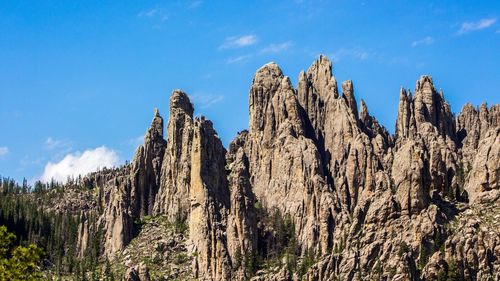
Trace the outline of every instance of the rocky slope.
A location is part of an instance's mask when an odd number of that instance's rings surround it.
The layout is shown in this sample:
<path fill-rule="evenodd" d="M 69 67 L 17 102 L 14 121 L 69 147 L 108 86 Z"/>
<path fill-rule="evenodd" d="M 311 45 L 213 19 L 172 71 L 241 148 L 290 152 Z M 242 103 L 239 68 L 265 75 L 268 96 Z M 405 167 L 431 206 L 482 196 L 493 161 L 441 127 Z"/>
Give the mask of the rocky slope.
<path fill-rule="evenodd" d="M 79 240 L 82 253 L 96 228 L 102 229 L 102 255 L 116 264 L 127 280 L 149 280 L 149 270 L 165 272 L 152 278 L 193 278 L 201 280 L 465 280 L 500 280 L 500 187 L 500 105 L 476 108 L 469 104 L 455 117 L 442 92 L 437 92 L 430 76 L 421 76 L 413 92 L 401 88 L 395 132 L 393 136 L 371 116 L 364 101 L 357 105 L 352 81 L 343 82 L 339 90 L 330 61 L 323 55 L 306 71 L 300 73 L 296 89 L 275 63 L 266 64 L 256 72 L 249 93 L 249 130 L 240 132 L 226 150 L 209 120 L 193 117 L 194 108 L 185 92 L 176 89 L 170 97 L 170 117 L 165 140 L 162 118 L 156 109 L 143 145 L 139 147 L 131 164 L 118 169 L 94 173 L 84 178 L 85 184 L 96 189 L 96 204 L 84 211 Z M 189 228 L 176 239 L 168 228 L 141 229 L 136 222 L 160 217 L 172 224 L 184 224 Z M 124 257 L 150 252 L 166 243 L 176 250 L 165 250 L 153 257 L 154 265 Z M 170 253 L 183 253 L 182 268 L 174 264 Z M 85 221 L 90 213 L 98 217 L 97 226 Z M 189 273 L 184 269 L 189 262 Z"/>

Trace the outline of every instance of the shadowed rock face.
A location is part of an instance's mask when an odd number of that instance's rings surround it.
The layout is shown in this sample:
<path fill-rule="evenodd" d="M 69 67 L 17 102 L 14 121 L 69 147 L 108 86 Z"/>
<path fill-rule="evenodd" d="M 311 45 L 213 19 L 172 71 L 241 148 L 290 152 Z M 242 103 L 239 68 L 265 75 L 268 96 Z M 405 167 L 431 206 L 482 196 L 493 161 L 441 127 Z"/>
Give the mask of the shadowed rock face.
<path fill-rule="evenodd" d="M 307 71 L 300 73 L 296 90 L 276 63 L 266 64 L 256 72 L 249 93 L 249 130 L 240 133 L 225 150 L 211 122 L 203 118 L 193 118 L 193 107 L 187 95 L 178 89 L 172 93 L 166 141 L 163 134 L 163 120 L 156 111 L 143 145 L 139 147 L 131 164 L 113 172 L 92 174 L 89 179 L 102 193 L 103 203 L 100 215 L 105 253 L 110 257 L 124 248 L 134 235 L 134 220 L 149 215 L 163 215 L 173 222 L 185 222 L 189 227 L 189 251 L 193 256 L 193 276 L 203 280 L 272 280 L 289 280 L 303 277 L 307 280 L 416 280 L 450 276 L 452 269 L 461 278 L 484 280 L 499 278 L 500 266 L 500 218 L 485 222 L 473 211 L 488 203 L 493 216 L 498 214 L 499 197 L 500 107 L 482 105 L 479 109 L 467 104 L 455 119 L 442 91 L 436 92 L 431 76 L 422 76 L 417 82 L 413 96 L 409 90 L 400 89 L 395 135 L 391 135 L 369 112 L 363 100 L 358 109 L 353 81 L 344 81 L 339 94 L 331 62 L 321 55 Z M 281 234 L 274 227 L 270 214 L 280 214 L 288 218 L 295 242 L 272 270 L 248 271 L 263 253 L 268 253 Z M 291 266 L 290 255 L 296 257 L 295 267 Z M 477 229 L 465 239 L 468 229 Z"/>
<path fill-rule="evenodd" d="M 172 220 L 179 219 L 186 220 L 189 211 L 190 201 L 189 194 L 191 175 L 191 151 L 194 126 L 193 113 L 194 109 L 187 95 L 183 92 L 179 90 L 175 90 L 170 97 L 170 117 L 167 127 L 167 145 L 161 169 L 160 189 L 154 206 L 155 214 L 165 213 Z"/>
<path fill-rule="evenodd" d="M 151 215 L 153 212 L 154 201 L 160 185 L 161 169 L 166 146 L 166 142 L 163 138 L 163 119 L 160 115 L 157 109 L 155 109 L 154 117 L 151 125 L 146 134 L 144 144 L 137 149 L 133 162 L 132 171 L 133 183 L 137 190 L 132 193 L 134 203 L 135 217 L 141 217 L 147 215 Z"/>

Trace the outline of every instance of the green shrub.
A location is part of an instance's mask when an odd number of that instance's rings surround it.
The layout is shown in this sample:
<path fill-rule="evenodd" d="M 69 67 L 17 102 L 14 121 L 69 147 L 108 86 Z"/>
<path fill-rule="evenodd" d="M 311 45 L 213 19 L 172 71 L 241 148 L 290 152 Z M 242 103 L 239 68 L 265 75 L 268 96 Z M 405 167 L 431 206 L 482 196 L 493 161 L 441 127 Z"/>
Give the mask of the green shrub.
<path fill-rule="evenodd" d="M 431 254 L 431 253 L 428 249 L 425 244 L 422 243 L 420 249 L 420 253 L 418 265 L 420 270 L 422 270 L 425 266 L 426 265 Z"/>
<path fill-rule="evenodd" d="M 42 252 L 38 247 L 32 244 L 26 246 L 14 246 L 14 242 L 17 237 L 13 234 L 8 232 L 6 226 L 0 226 L 0 280 L 35 280 L 43 278 L 39 264 Z"/>
<path fill-rule="evenodd" d="M 174 229 L 176 233 L 183 234 L 188 230 L 188 226 L 185 219 L 182 217 L 180 213 L 179 212 L 176 216 L 174 223 Z"/>
<path fill-rule="evenodd" d="M 399 249 L 398 254 L 400 257 L 403 256 L 404 253 L 406 253 L 410 252 L 410 248 L 403 240 L 400 244 L 400 248 Z"/>
<path fill-rule="evenodd" d="M 310 267 L 315 263 L 315 260 L 314 253 L 312 250 L 308 250 L 305 255 L 302 259 L 298 273 L 299 277 L 301 277 L 305 275 Z"/>

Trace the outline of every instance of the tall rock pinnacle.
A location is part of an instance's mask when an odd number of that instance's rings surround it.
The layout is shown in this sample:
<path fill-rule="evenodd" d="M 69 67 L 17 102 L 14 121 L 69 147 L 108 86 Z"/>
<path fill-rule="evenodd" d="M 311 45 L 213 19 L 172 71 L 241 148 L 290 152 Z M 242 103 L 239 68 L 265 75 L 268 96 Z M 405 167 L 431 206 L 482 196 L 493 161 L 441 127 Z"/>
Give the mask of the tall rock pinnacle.
<path fill-rule="evenodd" d="M 193 115 L 194 109 L 187 95 L 183 92 L 179 90 L 175 90 L 170 97 L 170 116 L 167 127 L 167 145 L 161 170 L 161 176 L 160 189 L 158 193 L 154 208 L 156 213 L 165 213 L 171 220 L 178 219 L 186 219 L 190 205 L 189 196 L 191 165 L 191 151 L 193 135 Z"/>
<path fill-rule="evenodd" d="M 396 135 L 400 137 L 411 137 L 412 132 L 419 132 L 427 130 L 423 127 L 430 126 L 435 128 L 440 135 L 451 141 L 455 141 L 455 126 L 450 106 L 444 99 L 442 93 L 438 94 L 435 89 L 433 84 L 432 77 L 423 75 L 416 83 L 415 93 L 413 97 L 402 89 L 400 95 L 400 103 L 398 111 L 398 116 L 396 128 Z"/>
<path fill-rule="evenodd" d="M 332 74 L 332 63 L 325 56 L 321 55 L 309 68 L 306 73 L 302 71 L 299 76 L 298 93 L 298 99 L 306 114 L 316 137 L 319 138 L 324 130 L 326 105 L 330 99 L 338 98 L 338 91 L 336 79 Z"/>
<path fill-rule="evenodd" d="M 349 107 L 355 116 L 359 116 L 358 115 L 357 103 L 355 99 L 354 94 L 353 84 L 351 80 L 347 80 L 349 81 L 344 81 L 342 84 L 342 89 L 343 97 L 346 101 Z"/>
<path fill-rule="evenodd" d="M 229 206 L 229 191 L 225 171 L 225 151 L 220 140 L 214 130 L 210 121 L 201 118 L 194 121 L 193 138 L 191 152 L 191 182 L 189 194 L 190 202 L 189 229 L 189 235 L 195 246 L 195 250 L 198 254 L 195 260 L 195 276 L 211 280 L 229 280 L 230 274 L 229 253 L 227 249 L 226 229 Z"/>
<path fill-rule="evenodd" d="M 145 142 L 137 150 L 132 163 L 133 183 L 134 188 L 132 191 L 133 200 L 135 200 L 135 205 L 134 210 L 138 213 L 134 216 L 139 217 L 152 214 L 154 202 L 156 195 L 160 186 L 160 182 L 161 168 L 167 142 L 163 138 L 163 119 L 160 115 L 158 110 L 155 108 L 154 116 L 150 127 L 145 136 Z"/>
<path fill-rule="evenodd" d="M 307 70 L 300 73 L 296 90 L 277 64 L 269 63 L 257 70 L 249 90 L 249 130 L 239 132 L 226 151 L 212 123 L 204 117 L 193 118 L 194 108 L 186 93 L 175 89 L 170 97 L 170 117 L 164 135 L 163 120 L 156 108 L 150 126 L 130 165 L 89 175 L 87 181 L 98 190 L 97 208 L 91 213 L 82 215 L 81 237 L 78 241 L 80 256 L 90 244 L 93 228 L 102 230 L 103 255 L 116 261 L 137 244 L 134 235 L 144 235 L 155 243 L 171 245 L 178 251 L 179 264 L 155 263 L 151 275 L 164 268 L 168 273 L 158 278 L 177 278 L 179 272 L 191 272 L 190 277 L 202 280 L 435 280 L 443 276 L 475 280 L 495 280 L 500 278 L 500 236 L 497 230 L 500 224 L 496 218 L 500 196 L 500 105 L 465 106 L 456 119 L 441 90 L 438 94 L 430 75 L 417 80 L 414 93 L 400 88 L 395 134 L 391 135 L 371 114 L 361 98 L 359 111 L 352 80 L 343 82 L 339 93 L 331 62 L 322 55 Z M 161 232 L 143 231 L 134 223 L 151 214 L 170 222 Z M 154 260 L 169 260 L 172 253 L 155 246 Z M 169 237 L 168 226 L 186 224 L 190 229 Z M 88 220 L 93 215 L 99 217 L 91 228 Z"/>

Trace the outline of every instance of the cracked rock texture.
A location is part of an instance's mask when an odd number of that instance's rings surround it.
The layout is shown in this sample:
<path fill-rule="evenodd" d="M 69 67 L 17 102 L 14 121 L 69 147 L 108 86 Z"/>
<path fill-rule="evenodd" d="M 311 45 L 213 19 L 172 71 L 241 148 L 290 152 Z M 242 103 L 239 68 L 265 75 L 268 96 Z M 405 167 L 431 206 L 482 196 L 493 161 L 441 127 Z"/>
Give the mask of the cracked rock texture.
<path fill-rule="evenodd" d="M 95 228 L 102 229 L 103 255 L 120 258 L 139 230 L 134 222 L 151 217 L 161 217 L 175 225 L 184 225 L 189 229 L 179 239 L 191 265 L 189 275 L 185 269 L 174 271 L 201 280 L 500 280 L 500 187 L 500 105 L 480 106 L 465 105 L 459 114 L 454 115 L 441 90 L 437 91 L 430 75 L 417 80 L 414 92 L 400 88 L 395 134 L 391 134 L 370 114 L 364 100 L 356 101 L 354 81 L 344 81 L 339 92 L 331 62 L 322 55 L 308 69 L 299 73 L 297 89 L 276 63 L 266 64 L 255 73 L 249 93 L 249 129 L 239 133 L 226 151 L 211 122 L 203 117 L 193 117 L 194 109 L 186 93 L 175 89 L 170 98 L 170 113 L 165 136 L 163 130 L 163 120 L 157 109 L 143 145 L 139 147 L 132 162 L 120 168 L 93 173 L 85 177 L 86 182 L 97 189 L 97 204 L 84 214 L 98 216 L 98 226 L 86 224 L 85 215 L 80 228 L 79 247 L 82 252 Z M 146 264 L 128 263 L 126 273 L 128 280 L 146 280 L 151 277 Z M 156 231 L 159 241 L 170 239 Z"/>

